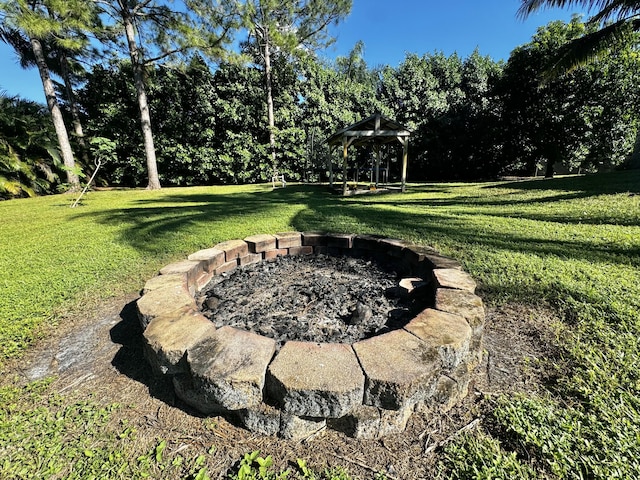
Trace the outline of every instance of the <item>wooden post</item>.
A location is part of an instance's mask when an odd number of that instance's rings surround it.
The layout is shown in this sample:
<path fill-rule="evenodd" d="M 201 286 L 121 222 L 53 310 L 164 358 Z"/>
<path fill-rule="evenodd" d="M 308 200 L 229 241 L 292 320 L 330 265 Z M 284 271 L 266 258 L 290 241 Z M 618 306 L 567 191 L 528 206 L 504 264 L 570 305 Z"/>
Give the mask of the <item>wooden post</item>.
<path fill-rule="evenodd" d="M 374 148 L 376 155 L 376 164 L 375 185 L 377 189 L 379 185 L 380 157 L 381 159 L 381 149 L 380 145 L 375 145 Z"/>
<path fill-rule="evenodd" d="M 333 189 L 334 180 L 333 169 L 332 153 L 333 148 L 329 148 L 329 178 L 330 188 Z"/>
<path fill-rule="evenodd" d="M 402 171 L 401 182 L 401 191 L 404 192 L 406 191 L 407 164 L 408 156 L 408 138 L 406 138 L 401 140 L 403 147 Z"/>
<path fill-rule="evenodd" d="M 348 142 L 346 138 L 347 137 L 343 138 L 343 172 L 343 195 L 347 195 L 347 156 Z"/>

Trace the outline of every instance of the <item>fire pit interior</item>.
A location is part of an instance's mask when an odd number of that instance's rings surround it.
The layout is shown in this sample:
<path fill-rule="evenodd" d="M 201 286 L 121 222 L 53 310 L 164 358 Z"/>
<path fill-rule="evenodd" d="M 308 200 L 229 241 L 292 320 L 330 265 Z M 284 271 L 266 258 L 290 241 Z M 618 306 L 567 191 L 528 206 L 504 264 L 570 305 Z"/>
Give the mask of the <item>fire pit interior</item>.
<path fill-rule="evenodd" d="M 398 286 L 399 275 L 392 263 L 381 264 L 370 259 L 341 256 L 320 255 L 281 256 L 272 261 L 252 264 L 216 278 L 195 297 L 203 313 L 218 328 L 226 325 L 257 333 L 276 340 L 279 348 L 288 340 L 332 343 L 351 343 L 402 327 L 419 311 L 426 307 L 427 298 L 407 294 L 407 289 Z M 427 284 L 416 279 L 413 289 Z"/>
<path fill-rule="evenodd" d="M 475 283 L 457 262 L 430 249 L 398 240 L 366 235 L 287 232 L 227 241 L 190 255 L 188 260 L 168 265 L 147 282 L 137 306 L 144 333 L 146 357 L 156 373 L 171 376 L 177 397 L 204 414 L 233 415 L 252 432 L 300 439 L 327 427 L 357 438 L 375 438 L 403 431 L 413 411 L 445 411 L 466 395 L 470 374 L 480 359 L 484 314 L 482 301 L 475 293 Z"/>

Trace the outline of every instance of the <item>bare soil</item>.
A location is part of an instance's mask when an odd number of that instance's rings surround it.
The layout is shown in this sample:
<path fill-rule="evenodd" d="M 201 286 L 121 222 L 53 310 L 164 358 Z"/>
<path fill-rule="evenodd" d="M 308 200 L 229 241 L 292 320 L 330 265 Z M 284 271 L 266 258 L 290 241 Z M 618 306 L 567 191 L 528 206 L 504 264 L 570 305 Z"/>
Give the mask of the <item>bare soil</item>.
<path fill-rule="evenodd" d="M 263 455 L 272 455 L 276 467 L 285 469 L 298 458 L 306 459 L 309 466 L 316 469 L 332 466 L 344 466 L 354 478 L 373 478 L 376 472 L 384 472 L 388 478 L 407 479 L 432 478 L 443 446 L 465 430 L 491 427 L 485 419 L 496 395 L 542 391 L 555 381 L 548 365 L 559 360 L 561 352 L 556 345 L 552 326 L 558 320 L 550 308 L 511 304 L 487 309 L 484 343 L 485 354 L 472 379 L 469 394 L 462 403 L 443 415 L 413 414 L 405 432 L 378 440 L 354 440 L 334 431 L 327 430 L 301 441 L 291 441 L 255 435 L 235 425 L 232 419 L 217 417 L 205 418 L 180 402 L 167 380 L 153 377 L 143 355 L 141 333 L 135 310 L 136 295 L 132 294 L 97 307 L 81 316 L 65 319 L 62 325 L 52 330 L 49 337 L 27 351 L 24 357 L 3 366 L 5 382 L 18 375 L 24 382 L 55 374 L 53 387 L 71 401 L 90 399 L 107 404 L 116 402 L 122 405 L 113 421 L 116 430 L 123 418 L 137 430 L 136 439 L 139 454 L 147 451 L 161 439 L 168 440 L 167 454 L 178 451 L 185 457 L 205 452 L 215 445 L 216 451 L 207 467 L 212 479 L 224 479 L 245 453 L 260 449 Z"/>

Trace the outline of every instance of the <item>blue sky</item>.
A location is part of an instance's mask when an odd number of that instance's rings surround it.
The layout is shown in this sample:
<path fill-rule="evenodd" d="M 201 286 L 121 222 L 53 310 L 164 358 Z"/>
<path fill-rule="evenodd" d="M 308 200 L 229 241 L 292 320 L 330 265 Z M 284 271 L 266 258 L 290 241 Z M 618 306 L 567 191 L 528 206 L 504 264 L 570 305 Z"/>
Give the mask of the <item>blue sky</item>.
<path fill-rule="evenodd" d="M 514 48 L 528 42 L 538 27 L 544 25 L 553 20 L 569 20 L 573 12 L 559 9 L 543 10 L 524 21 L 515 17 L 520 4 L 520 0 L 492 0 L 484 2 L 476 0 L 451 0 L 445 3 L 429 0 L 353 0 L 352 14 L 332 31 L 337 40 L 323 55 L 329 58 L 347 54 L 359 39 L 365 43 L 364 57 L 369 66 L 387 65 L 396 66 L 405 58 L 406 53 L 422 54 L 441 51 L 448 55 L 456 52 L 464 58 L 478 48 L 481 54 L 488 55 L 497 60 L 506 59 Z M 0 89 L 8 94 L 43 102 L 44 96 L 37 69 L 21 70 L 11 48 L 0 42 Z"/>

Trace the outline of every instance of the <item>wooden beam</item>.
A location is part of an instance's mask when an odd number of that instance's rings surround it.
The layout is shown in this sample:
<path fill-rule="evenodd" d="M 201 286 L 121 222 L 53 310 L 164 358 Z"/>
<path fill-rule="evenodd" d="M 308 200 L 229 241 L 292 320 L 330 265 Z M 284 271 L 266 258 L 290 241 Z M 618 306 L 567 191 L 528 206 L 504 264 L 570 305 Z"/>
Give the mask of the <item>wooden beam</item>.
<path fill-rule="evenodd" d="M 410 137 L 410 132 L 406 131 L 384 130 L 360 130 L 358 131 L 348 131 L 343 133 L 342 137 L 373 137 L 377 136 L 400 137 Z"/>

